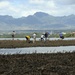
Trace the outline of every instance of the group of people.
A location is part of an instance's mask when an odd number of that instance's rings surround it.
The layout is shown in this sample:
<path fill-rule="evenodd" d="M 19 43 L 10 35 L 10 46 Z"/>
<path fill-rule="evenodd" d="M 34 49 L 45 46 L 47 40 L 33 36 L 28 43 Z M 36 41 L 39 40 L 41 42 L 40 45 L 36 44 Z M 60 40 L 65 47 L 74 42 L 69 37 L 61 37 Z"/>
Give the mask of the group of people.
<path fill-rule="evenodd" d="M 46 42 L 49 34 L 50 33 L 46 32 L 45 33 L 41 35 L 41 39 L 39 40 L 44 41 L 44 37 Z M 36 39 L 36 33 L 34 33 L 32 37 L 34 38 L 33 39 L 33 43 L 35 43 Z M 30 43 L 31 42 L 30 39 L 31 37 L 29 36 L 24 37 L 26 38 L 26 41 Z"/>
<path fill-rule="evenodd" d="M 44 41 L 44 37 L 46 42 L 49 35 L 48 31 L 47 33 L 46 31 L 45 33 L 41 35 L 41 41 Z"/>
<path fill-rule="evenodd" d="M 26 41 L 30 43 L 31 42 L 30 39 L 32 37 L 28 36 L 25 36 L 26 40 Z M 33 37 L 33 44 L 36 40 L 36 34 L 34 32 Z"/>
<path fill-rule="evenodd" d="M 36 33 L 35 33 L 31 36 L 33 37 L 33 41 L 30 41 L 30 37 L 31 38 L 28 34 L 28 36 L 26 36 L 25 35 L 26 41 L 30 43 L 31 42 L 35 43 L 36 39 Z M 47 39 L 49 35 L 49 34 L 50 33 L 46 32 L 42 34 L 40 40 L 43 41 L 47 41 Z M 61 39 L 64 39 L 64 37 L 63 33 L 60 33 L 59 35 Z M 12 33 L 12 38 L 14 41 L 15 32 L 14 30 Z"/>

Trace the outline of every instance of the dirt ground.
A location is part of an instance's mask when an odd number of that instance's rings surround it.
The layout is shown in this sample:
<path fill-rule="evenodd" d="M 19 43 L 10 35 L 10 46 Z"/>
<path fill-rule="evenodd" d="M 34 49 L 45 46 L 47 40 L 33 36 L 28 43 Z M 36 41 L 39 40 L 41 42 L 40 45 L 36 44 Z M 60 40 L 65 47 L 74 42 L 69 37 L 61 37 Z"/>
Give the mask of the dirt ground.
<path fill-rule="evenodd" d="M 28 42 L 24 40 L 0 40 L 0 48 L 17 48 L 30 47 L 47 47 L 60 46 L 75 46 L 75 40 L 54 40 L 40 41 L 36 41 L 34 44 L 31 39 L 30 43 L 28 40 Z"/>
<path fill-rule="evenodd" d="M 14 55 L 16 54 L 12 55 L 0 55 L 0 75 L 75 75 L 75 52 L 71 52 L 73 53 L 52 53 L 46 54 L 48 53 L 42 54 L 38 54 L 34 53 L 30 54 L 18 54 Z"/>

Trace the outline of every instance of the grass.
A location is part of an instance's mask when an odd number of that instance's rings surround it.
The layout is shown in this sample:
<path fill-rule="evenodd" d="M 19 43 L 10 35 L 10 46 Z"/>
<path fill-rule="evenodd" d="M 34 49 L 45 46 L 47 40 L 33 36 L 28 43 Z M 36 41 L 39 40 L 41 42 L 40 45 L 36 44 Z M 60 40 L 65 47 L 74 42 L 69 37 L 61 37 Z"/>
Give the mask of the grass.
<path fill-rule="evenodd" d="M 0 55 L 0 75 L 75 75 L 75 52 L 71 52 L 73 53 L 53 53 L 49 54 L 51 53 L 47 54 L 46 53 L 44 54 L 35 54 L 37 53 L 29 54 L 24 54 L 20 55 L 22 54 L 6 55 Z"/>
<path fill-rule="evenodd" d="M 17 48 L 30 47 L 48 47 L 61 46 L 75 46 L 75 40 L 55 40 L 41 41 L 37 41 L 34 43 L 30 42 L 32 43 L 29 43 L 24 40 L 0 40 L 0 48 Z"/>

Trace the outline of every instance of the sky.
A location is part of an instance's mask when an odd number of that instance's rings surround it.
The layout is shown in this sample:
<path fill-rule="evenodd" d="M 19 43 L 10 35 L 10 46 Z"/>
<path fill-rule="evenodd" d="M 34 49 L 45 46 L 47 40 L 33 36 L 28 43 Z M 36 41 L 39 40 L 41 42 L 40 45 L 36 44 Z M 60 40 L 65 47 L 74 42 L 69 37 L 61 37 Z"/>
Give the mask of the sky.
<path fill-rule="evenodd" d="M 54 16 L 67 16 L 73 14 L 75 14 L 75 0 L 0 0 L 0 15 L 7 15 L 12 16 L 16 18 L 23 17 L 25 17 L 29 15 L 32 15 L 37 12 L 44 12 Z"/>

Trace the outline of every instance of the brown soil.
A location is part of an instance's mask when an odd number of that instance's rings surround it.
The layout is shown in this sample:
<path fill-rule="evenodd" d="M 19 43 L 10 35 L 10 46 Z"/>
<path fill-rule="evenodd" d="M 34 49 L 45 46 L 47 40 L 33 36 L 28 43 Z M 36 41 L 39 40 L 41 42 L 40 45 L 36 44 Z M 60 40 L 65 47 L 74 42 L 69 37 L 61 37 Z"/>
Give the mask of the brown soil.
<path fill-rule="evenodd" d="M 57 53 L 53 54 L 55 53 L 48 54 L 44 53 L 46 54 L 35 54 L 37 53 L 29 54 L 25 54 L 19 55 L 21 54 L 11 55 L 0 55 L 0 75 L 75 75 L 75 52 L 71 52 L 73 53 Z"/>
<path fill-rule="evenodd" d="M 75 40 L 54 40 L 50 41 L 52 40 L 44 41 L 36 41 L 34 44 L 32 41 L 28 42 L 24 40 L 0 40 L 0 48 L 16 48 L 29 47 L 45 47 L 58 46 L 75 46 Z"/>

